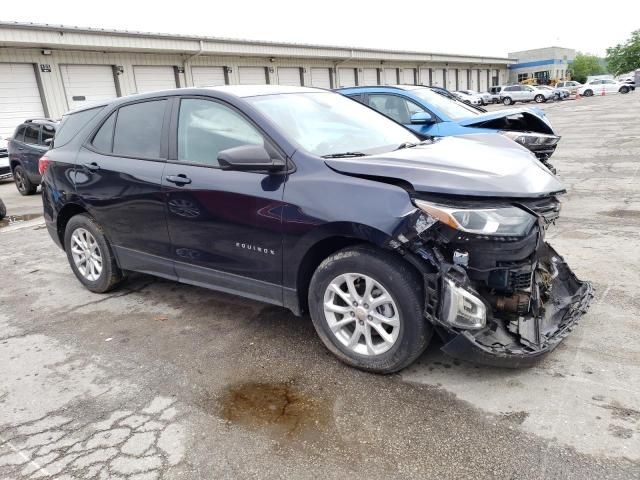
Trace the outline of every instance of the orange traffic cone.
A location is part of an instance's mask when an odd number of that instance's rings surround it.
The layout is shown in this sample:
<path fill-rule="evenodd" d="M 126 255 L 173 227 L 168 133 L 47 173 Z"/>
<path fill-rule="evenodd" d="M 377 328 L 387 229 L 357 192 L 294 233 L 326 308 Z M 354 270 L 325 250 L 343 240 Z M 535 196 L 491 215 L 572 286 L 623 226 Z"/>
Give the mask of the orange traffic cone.
<path fill-rule="evenodd" d="M 576 94 L 575 98 L 576 100 L 580 100 L 581 99 L 581 95 L 580 95 L 578 90 L 576 90 Z"/>
<path fill-rule="evenodd" d="M 603 87 L 602 89 L 601 96 L 605 96 L 605 88 Z"/>

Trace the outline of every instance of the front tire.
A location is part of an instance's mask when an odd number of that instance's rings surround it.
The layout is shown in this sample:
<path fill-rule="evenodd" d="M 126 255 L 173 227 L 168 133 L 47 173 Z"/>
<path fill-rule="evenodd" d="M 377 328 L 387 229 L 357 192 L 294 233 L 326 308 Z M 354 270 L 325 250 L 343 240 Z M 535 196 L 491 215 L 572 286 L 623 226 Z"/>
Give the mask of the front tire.
<path fill-rule="evenodd" d="M 535 96 L 534 99 L 536 103 L 542 103 L 546 101 L 545 97 L 543 95 L 539 94 Z"/>
<path fill-rule="evenodd" d="M 509 97 L 505 97 L 503 100 L 503 104 L 508 106 L 513 104 L 514 103 L 512 99 Z"/>
<path fill-rule="evenodd" d="M 27 173 L 21 165 L 15 167 L 13 174 L 15 183 L 18 190 L 21 195 L 26 196 L 32 195 L 36 193 L 37 188 L 37 184 L 32 183 L 29 179 Z"/>
<path fill-rule="evenodd" d="M 593 96 L 593 91 L 590 89 L 589 89 L 584 92 L 584 96 L 589 97 Z"/>
<path fill-rule="evenodd" d="M 398 371 L 412 363 L 425 349 L 432 335 L 432 327 L 423 317 L 424 298 L 421 278 L 407 263 L 390 253 L 363 246 L 342 249 L 324 260 L 316 270 L 310 283 L 308 296 L 310 313 L 316 331 L 327 348 L 346 364 L 367 371 L 386 374 Z"/>
<path fill-rule="evenodd" d="M 85 214 L 79 214 L 70 219 L 65 229 L 64 244 L 70 266 L 78 279 L 86 288 L 95 293 L 105 293 L 116 287 L 123 280 L 123 275 L 117 264 L 110 245 L 102 229 L 94 219 Z"/>
<path fill-rule="evenodd" d="M 625 94 L 629 92 L 629 88 L 625 86 L 624 86 L 619 89 L 619 91 L 620 93 Z"/>

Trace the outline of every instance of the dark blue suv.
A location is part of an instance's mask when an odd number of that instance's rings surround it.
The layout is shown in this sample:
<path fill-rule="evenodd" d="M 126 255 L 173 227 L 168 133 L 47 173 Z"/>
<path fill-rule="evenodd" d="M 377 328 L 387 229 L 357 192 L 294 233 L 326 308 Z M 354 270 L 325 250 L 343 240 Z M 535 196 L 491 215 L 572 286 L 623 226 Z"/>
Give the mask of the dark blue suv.
<path fill-rule="evenodd" d="M 28 119 L 17 127 L 14 134 L 8 141 L 8 149 L 9 163 L 17 189 L 23 195 L 31 195 L 35 193 L 40 182 L 41 178 L 38 168 L 40 158 L 49 148 L 55 134 L 57 122 L 51 119 Z"/>
<path fill-rule="evenodd" d="M 444 339 L 443 349 L 451 355 L 477 361 L 515 366 L 527 364 L 555 347 L 584 312 L 592 295 L 590 285 L 577 279 L 562 258 L 543 240 L 547 226 L 557 218 L 562 185 L 527 152 L 502 135 L 486 135 L 425 139 L 371 109 L 335 93 L 313 88 L 269 86 L 231 86 L 206 89 L 180 89 L 122 98 L 107 104 L 65 114 L 51 149 L 40 161 L 45 219 L 52 238 L 65 250 L 73 273 L 92 292 L 106 292 L 118 285 L 129 271 L 137 271 L 284 306 L 297 314 L 309 312 L 318 334 L 327 347 L 347 364 L 383 374 L 406 367 L 425 349 L 434 331 Z"/>

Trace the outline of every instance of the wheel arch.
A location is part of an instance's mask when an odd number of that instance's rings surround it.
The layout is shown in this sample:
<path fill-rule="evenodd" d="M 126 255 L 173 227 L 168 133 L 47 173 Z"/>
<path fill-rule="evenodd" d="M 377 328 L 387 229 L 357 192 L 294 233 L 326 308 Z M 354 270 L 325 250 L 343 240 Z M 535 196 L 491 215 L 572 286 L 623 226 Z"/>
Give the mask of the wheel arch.
<path fill-rule="evenodd" d="M 81 205 L 77 203 L 66 203 L 58 213 L 56 220 L 56 228 L 58 237 L 62 246 L 63 250 L 65 249 L 64 240 L 65 233 L 66 227 L 70 219 L 75 216 L 81 214 L 86 214 L 91 216 L 85 208 Z"/>
<path fill-rule="evenodd" d="M 373 250 L 383 251 L 398 257 L 399 262 L 405 262 L 420 275 L 424 273 L 418 267 L 419 263 L 412 257 L 400 255 L 387 245 L 388 235 L 381 231 L 369 226 L 352 224 L 350 230 L 344 230 L 345 225 L 337 231 L 315 238 L 312 242 L 308 243 L 305 252 L 299 256 L 300 260 L 292 263 L 297 266 L 293 272 L 289 272 L 291 281 L 284 284 L 294 285 L 295 291 L 294 298 L 285 303 L 297 314 L 308 311 L 308 291 L 312 276 L 322 261 L 334 253 L 347 247 L 360 246 L 365 246 Z"/>

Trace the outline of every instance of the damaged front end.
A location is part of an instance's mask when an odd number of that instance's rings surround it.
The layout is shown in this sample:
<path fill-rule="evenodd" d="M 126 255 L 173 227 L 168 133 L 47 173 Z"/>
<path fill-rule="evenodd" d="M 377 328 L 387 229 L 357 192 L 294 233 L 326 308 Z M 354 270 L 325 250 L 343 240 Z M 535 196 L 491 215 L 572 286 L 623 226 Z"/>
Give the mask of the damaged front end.
<path fill-rule="evenodd" d="M 544 239 L 546 229 L 558 216 L 560 205 L 555 195 L 540 199 L 504 201 L 487 209 L 486 202 L 456 202 L 419 198 L 413 199 L 418 209 L 407 216 L 388 245 L 402 254 L 422 271 L 425 285 L 425 318 L 434 325 L 444 342 L 443 351 L 451 356 L 474 362 L 498 366 L 519 367 L 531 365 L 542 355 L 554 349 L 568 334 L 587 309 L 593 296 L 592 284 L 578 280 L 564 260 Z"/>

